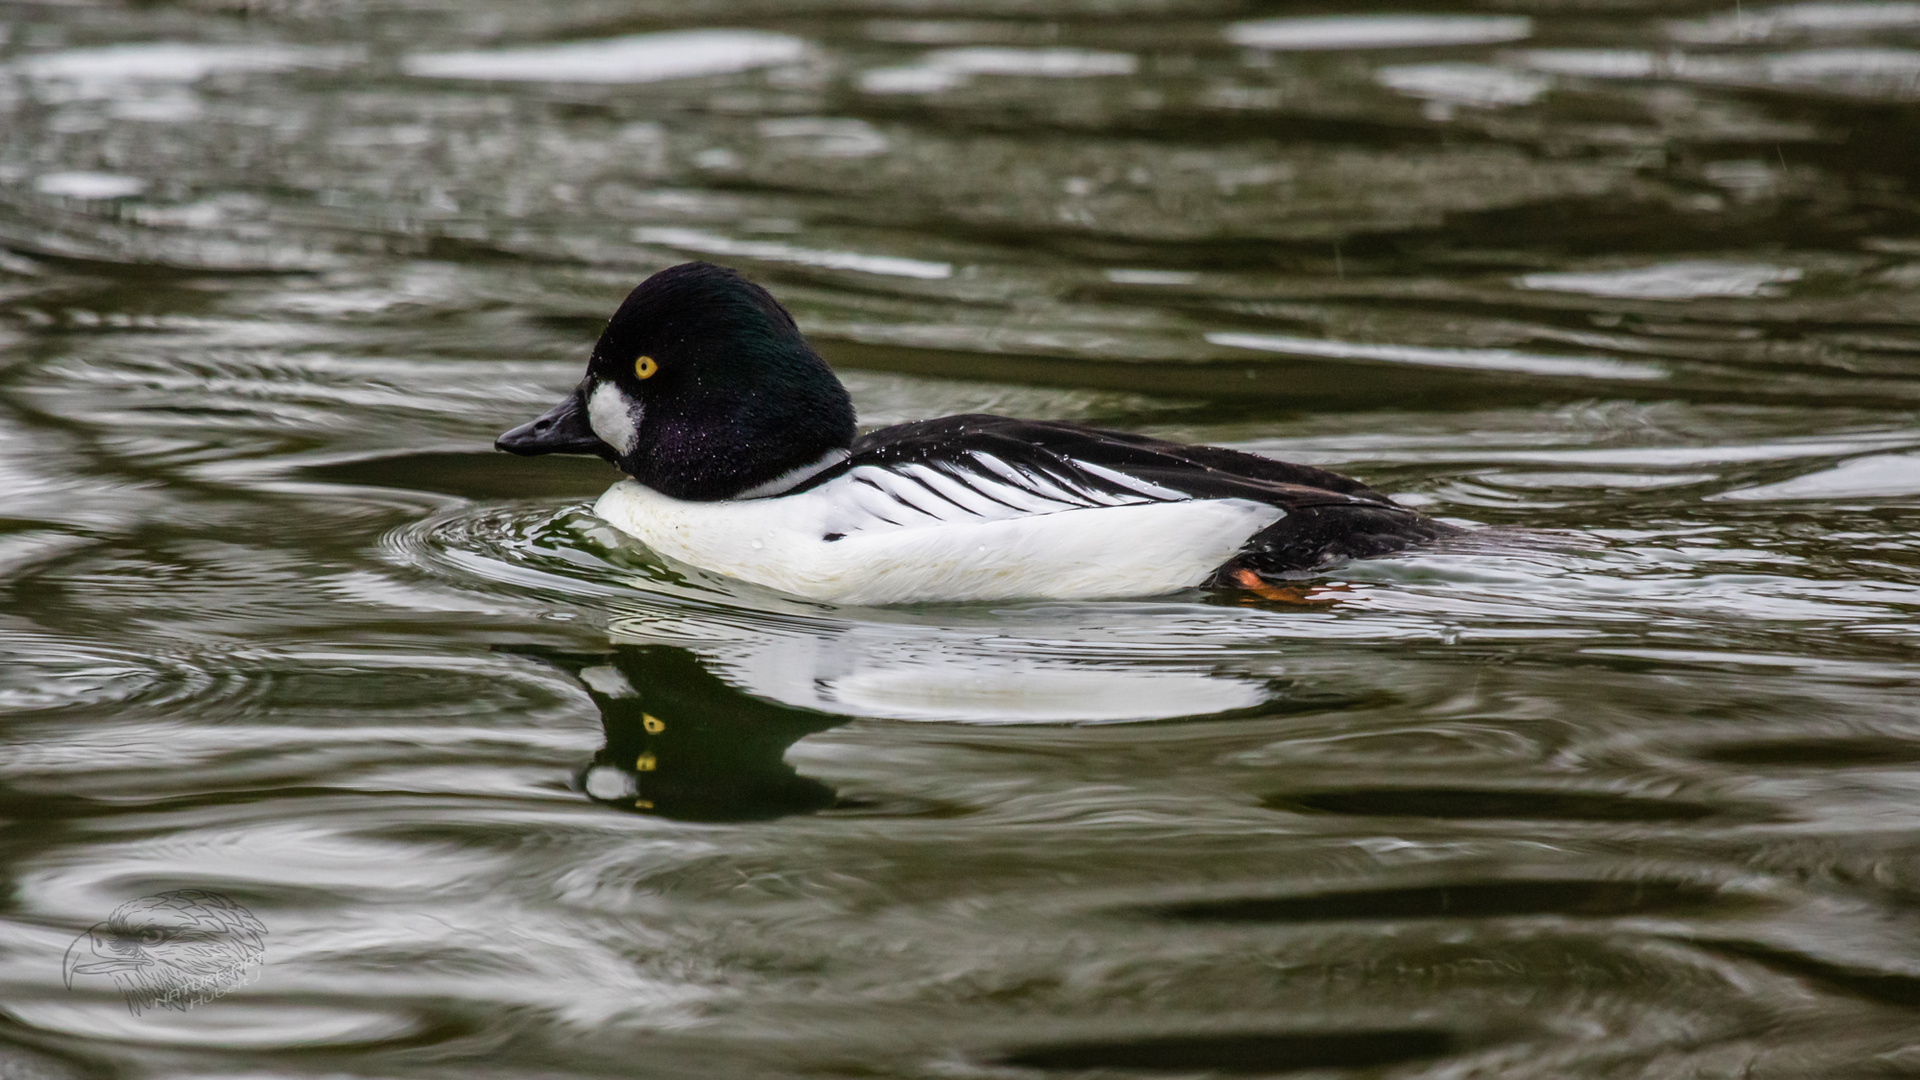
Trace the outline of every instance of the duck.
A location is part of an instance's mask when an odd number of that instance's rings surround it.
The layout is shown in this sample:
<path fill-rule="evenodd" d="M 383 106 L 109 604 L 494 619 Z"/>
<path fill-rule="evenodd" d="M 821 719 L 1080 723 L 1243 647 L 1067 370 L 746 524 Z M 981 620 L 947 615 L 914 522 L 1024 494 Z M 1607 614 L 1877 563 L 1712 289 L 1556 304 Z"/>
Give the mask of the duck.
<path fill-rule="evenodd" d="M 1181 444 L 1132 433 L 1053 421 L 968 413 L 859 432 L 850 394 L 775 297 L 734 269 L 702 261 L 661 269 L 633 289 L 611 318 L 590 354 L 584 377 L 555 407 L 497 437 L 496 449 L 519 455 L 597 455 L 626 474 L 598 499 L 592 512 L 662 557 L 812 601 L 841 605 L 1146 597 L 1200 588 L 1272 593 L 1303 576 L 1344 562 L 1397 552 L 1456 530 L 1342 474 L 1225 447 Z"/>

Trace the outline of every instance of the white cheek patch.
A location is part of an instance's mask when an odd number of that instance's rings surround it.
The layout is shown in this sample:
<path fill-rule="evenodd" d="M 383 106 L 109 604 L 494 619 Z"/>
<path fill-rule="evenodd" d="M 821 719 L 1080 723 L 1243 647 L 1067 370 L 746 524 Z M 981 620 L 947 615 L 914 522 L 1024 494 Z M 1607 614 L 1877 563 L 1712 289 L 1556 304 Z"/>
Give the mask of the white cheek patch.
<path fill-rule="evenodd" d="M 642 409 L 612 383 L 601 383 L 593 390 L 588 403 L 589 423 L 596 436 L 619 451 L 623 455 L 631 454 L 637 444 L 638 435 L 637 428 Z"/>
<path fill-rule="evenodd" d="M 622 673 L 616 668 L 610 665 L 599 665 L 581 670 L 578 676 L 580 680 L 592 689 L 606 696 L 614 698 L 627 698 L 636 697 L 637 693 Z"/>

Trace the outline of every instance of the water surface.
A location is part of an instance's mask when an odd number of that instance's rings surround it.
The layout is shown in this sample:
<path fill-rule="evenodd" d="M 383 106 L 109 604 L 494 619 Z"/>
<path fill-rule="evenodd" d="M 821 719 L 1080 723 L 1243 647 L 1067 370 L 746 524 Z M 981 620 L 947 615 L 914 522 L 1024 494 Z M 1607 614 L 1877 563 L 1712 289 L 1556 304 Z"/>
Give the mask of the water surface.
<path fill-rule="evenodd" d="M 42 1077 L 984 1077 L 1249 1074 L 1550 1077 L 1885 1076 L 1920 1071 L 1920 622 L 1920 3 L 1258 5 L 1186 0 L 1045 3 L 204 3 L 0 5 L 0 863 L 0 1074 Z M 690 257 L 735 264 L 776 291 L 848 382 L 866 426 L 979 409 L 1218 442 L 1346 471 L 1475 532 L 1454 544 L 1330 571 L 1293 604 L 1203 593 L 1101 602 L 829 608 L 664 562 L 586 512 L 614 475 L 597 461 L 507 459 L 489 443 L 570 387 L 603 320 L 638 278 Z M 62 971 L 74 939 L 136 898 L 197 888 L 245 905 L 268 931 L 258 980 L 193 1009 L 130 1009 L 111 979 Z"/>

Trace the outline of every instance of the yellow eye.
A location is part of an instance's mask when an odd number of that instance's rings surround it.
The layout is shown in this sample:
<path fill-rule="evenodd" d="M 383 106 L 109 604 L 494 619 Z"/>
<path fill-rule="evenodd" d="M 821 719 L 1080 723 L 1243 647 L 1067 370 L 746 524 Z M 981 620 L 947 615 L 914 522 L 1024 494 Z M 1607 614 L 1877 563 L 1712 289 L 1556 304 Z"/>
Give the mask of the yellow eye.
<path fill-rule="evenodd" d="M 635 373 L 637 377 L 644 380 L 653 376 L 658 370 L 658 364 L 654 359 L 648 356 L 640 356 L 635 362 Z"/>

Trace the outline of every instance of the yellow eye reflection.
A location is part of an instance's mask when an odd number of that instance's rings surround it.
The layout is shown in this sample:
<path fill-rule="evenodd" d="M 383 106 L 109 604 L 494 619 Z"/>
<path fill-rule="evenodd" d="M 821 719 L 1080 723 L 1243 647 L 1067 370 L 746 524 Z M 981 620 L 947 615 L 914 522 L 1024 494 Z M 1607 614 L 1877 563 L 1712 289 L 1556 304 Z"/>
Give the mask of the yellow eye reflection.
<path fill-rule="evenodd" d="M 637 358 L 635 362 L 635 375 L 642 380 L 650 378 L 659 370 L 659 366 L 653 358 L 644 355 Z"/>

